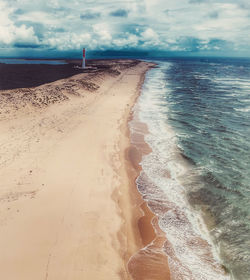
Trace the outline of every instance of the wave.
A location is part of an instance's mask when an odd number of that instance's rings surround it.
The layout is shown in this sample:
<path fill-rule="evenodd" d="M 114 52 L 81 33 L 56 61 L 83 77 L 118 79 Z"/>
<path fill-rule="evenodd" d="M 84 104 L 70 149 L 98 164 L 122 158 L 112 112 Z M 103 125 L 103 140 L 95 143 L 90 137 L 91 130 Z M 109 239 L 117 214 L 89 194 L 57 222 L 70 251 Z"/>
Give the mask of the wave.
<path fill-rule="evenodd" d="M 171 63 L 164 62 L 159 64 L 159 68 L 153 69 L 148 72 L 142 93 L 133 111 L 138 113 L 140 121 L 148 125 L 149 133 L 145 135 L 145 139 L 153 151 L 149 155 L 144 156 L 141 163 L 142 169 L 141 173 L 137 180 L 137 186 L 139 191 L 151 210 L 158 218 L 160 228 L 166 235 L 167 241 L 164 246 L 163 251 L 168 257 L 169 266 L 170 266 L 172 279 L 195 280 L 209 279 L 210 280 L 229 279 L 220 261 L 217 247 L 213 244 L 206 226 L 203 220 L 202 213 L 199 209 L 192 208 L 188 200 L 188 191 L 184 184 L 185 180 L 192 180 L 193 191 L 198 190 L 200 186 L 199 177 L 197 172 L 194 168 L 194 161 L 182 152 L 178 145 L 175 131 L 168 123 L 166 113 L 168 109 L 164 100 L 164 96 L 168 90 L 168 84 L 165 80 L 164 72 L 171 66 Z M 131 126 L 132 130 L 134 125 L 132 119 Z"/>

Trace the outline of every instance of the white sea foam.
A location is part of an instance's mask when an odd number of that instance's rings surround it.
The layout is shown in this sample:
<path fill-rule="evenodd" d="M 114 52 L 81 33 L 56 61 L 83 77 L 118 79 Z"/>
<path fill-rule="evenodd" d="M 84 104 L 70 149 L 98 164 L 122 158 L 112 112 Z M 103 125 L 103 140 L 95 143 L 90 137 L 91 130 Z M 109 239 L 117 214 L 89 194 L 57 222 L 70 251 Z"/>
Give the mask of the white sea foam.
<path fill-rule="evenodd" d="M 235 111 L 246 112 L 250 112 L 250 106 L 248 106 L 244 108 L 234 108 Z"/>
<path fill-rule="evenodd" d="M 173 279 L 213 280 L 230 279 L 223 272 L 219 264 L 219 259 L 215 249 L 212 245 L 208 232 L 201 217 L 200 213 L 194 211 L 189 204 L 186 198 L 186 190 L 180 182 L 179 178 L 190 172 L 192 167 L 187 165 L 187 163 L 181 156 L 177 146 L 175 133 L 167 121 L 166 113 L 167 107 L 163 97 L 169 90 L 164 78 L 164 71 L 172 64 L 165 62 L 160 64 L 160 68 L 151 70 L 147 75 L 143 90 L 137 104 L 134 109 L 138 112 L 140 121 L 147 124 L 149 131 L 145 139 L 152 149 L 152 153 L 148 155 L 144 156 L 141 164 L 143 169 L 137 181 L 139 190 L 148 202 L 153 201 L 157 201 L 161 195 L 161 201 L 164 201 L 171 209 L 162 213 L 155 211 L 159 218 L 159 225 L 166 234 L 167 239 L 172 245 L 173 251 L 167 247 L 165 251 L 168 256 L 170 268 L 173 274 Z M 149 185 L 148 189 L 141 187 L 146 181 Z M 170 178 L 166 176 L 166 170 L 171 174 Z M 133 120 L 130 126 L 133 127 Z"/>

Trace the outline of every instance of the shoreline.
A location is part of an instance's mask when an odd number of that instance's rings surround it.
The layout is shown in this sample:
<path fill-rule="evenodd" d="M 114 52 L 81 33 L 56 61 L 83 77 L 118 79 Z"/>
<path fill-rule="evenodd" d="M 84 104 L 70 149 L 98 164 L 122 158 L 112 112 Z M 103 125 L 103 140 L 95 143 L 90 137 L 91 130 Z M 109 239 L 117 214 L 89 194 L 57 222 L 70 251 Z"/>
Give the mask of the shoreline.
<path fill-rule="evenodd" d="M 145 123 L 140 122 L 137 115 L 139 113 L 133 110 L 132 109 L 130 118 L 128 122 L 128 128 L 130 139 L 130 145 L 126 151 L 126 158 L 128 162 L 127 171 L 131 180 L 131 185 L 136 196 L 139 196 L 136 203 L 137 212 L 139 209 L 140 215 L 137 219 L 136 224 L 139 230 L 139 234 L 141 241 L 140 247 L 130 258 L 128 262 L 128 269 L 133 280 L 147 279 L 162 280 L 166 280 L 170 279 L 170 271 L 168 263 L 168 258 L 162 251 L 164 245 L 167 240 L 164 234 L 158 225 L 158 217 L 152 212 L 148 206 L 147 201 L 143 199 L 142 194 L 138 191 L 136 179 L 139 177 L 142 168 L 140 164 L 143 156 L 152 152 L 151 147 L 144 141 L 144 135 L 148 133 L 148 129 Z M 129 126 L 131 121 L 133 121 L 133 132 Z"/>
<path fill-rule="evenodd" d="M 141 214 L 135 203 L 131 201 L 131 181 L 127 173 L 124 153 L 129 143 L 127 121 L 132 107 L 139 93 L 145 73 L 153 65 L 149 63 L 130 60 L 97 62 L 101 64 L 99 73 L 92 74 L 82 73 L 38 87 L 5 90 L 1 92 L 1 124 L 0 122 L 2 156 L 0 164 L 0 174 L 2 179 L 0 187 L 0 226 L 1 230 L 0 243 L 2 250 L 0 265 L 2 276 L 7 280 L 18 279 L 22 280 L 45 279 L 81 279 L 85 276 L 89 279 L 131 279 L 126 267 L 130 256 L 140 248 L 141 243 L 136 220 Z"/>
<path fill-rule="evenodd" d="M 120 147 L 120 161 L 122 165 L 117 171 L 123 179 L 124 183 L 121 183 L 121 188 L 115 189 L 112 196 L 114 200 L 119 206 L 121 210 L 121 216 L 124 222 L 118 234 L 121 244 L 126 244 L 126 250 L 121 250 L 121 257 L 124 258 L 127 275 L 121 271 L 121 279 L 140 280 L 144 279 L 165 280 L 170 279 L 170 272 L 167 261 L 167 256 L 159 252 L 164 244 L 166 238 L 157 223 L 157 219 L 156 215 L 152 213 L 139 191 L 136 184 L 136 180 L 142 170 L 140 164 L 143 155 L 150 153 L 151 149 L 144 139 L 140 139 L 140 145 L 135 145 L 132 141 L 132 134 L 129 125 L 130 121 L 134 118 L 133 108 L 139 98 L 145 79 L 146 72 L 156 66 L 152 63 L 141 79 L 137 87 L 137 92 L 131 101 L 130 105 L 123 118 L 126 121 L 120 126 L 121 134 L 125 136 L 121 138 Z M 146 256 L 140 255 L 147 246 L 149 249 L 149 254 Z M 137 122 L 145 129 L 144 124 Z M 132 261 L 135 257 L 138 260 Z M 127 183 L 124 182 L 127 177 Z M 126 203 L 130 200 L 130 204 Z M 127 234 L 124 236 L 124 231 Z"/>

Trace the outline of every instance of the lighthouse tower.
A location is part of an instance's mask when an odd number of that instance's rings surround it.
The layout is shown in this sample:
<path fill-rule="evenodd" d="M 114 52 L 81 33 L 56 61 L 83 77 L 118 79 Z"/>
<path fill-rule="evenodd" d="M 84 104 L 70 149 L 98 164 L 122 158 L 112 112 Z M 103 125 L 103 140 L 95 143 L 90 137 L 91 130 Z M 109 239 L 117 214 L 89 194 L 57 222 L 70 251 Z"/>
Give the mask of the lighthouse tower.
<path fill-rule="evenodd" d="M 82 69 L 85 69 L 86 67 L 86 52 L 85 48 L 83 48 L 83 52 L 82 63 Z"/>

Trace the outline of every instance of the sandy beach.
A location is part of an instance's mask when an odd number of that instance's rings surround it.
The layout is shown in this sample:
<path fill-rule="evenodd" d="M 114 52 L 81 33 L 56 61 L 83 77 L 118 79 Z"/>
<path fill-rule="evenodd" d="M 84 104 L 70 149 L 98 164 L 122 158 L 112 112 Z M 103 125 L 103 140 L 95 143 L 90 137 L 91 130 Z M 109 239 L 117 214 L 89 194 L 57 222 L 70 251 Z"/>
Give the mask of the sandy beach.
<path fill-rule="evenodd" d="M 129 60 L 111 61 L 90 61 L 91 69 L 86 72 L 74 69 L 69 66 L 57 66 L 57 71 L 49 69 L 40 65 L 40 73 L 51 71 L 49 75 L 42 75 L 42 84 L 37 73 L 34 79 L 29 79 L 29 74 L 37 70 L 34 65 L 24 71 L 26 65 L 18 67 L 23 76 L 18 80 L 18 70 L 2 64 L 0 70 L 6 74 L 1 79 L 0 102 L 0 180 L 0 264 L 1 278 L 6 280 L 91 279 L 152 279 L 138 276 L 138 271 L 145 271 L 144 267 L 136 265 L 129 273 L 127 264 L 131 257 L 155 237 L 151 226 L 152 213 L 147 213 L 143 220 L 141 208 L 142 200 L 135 187 L 134 180 L 138 173 L 138 162 L 133 166 L 133 159 L 137 157 L 136 151 L 131 150 L 127 123 L 131 114 L 131 109 L 139 93 L 146 71 L 153 66 L 149 63 Z M 53 76 L 53 71 L 58 74 Z"/>

